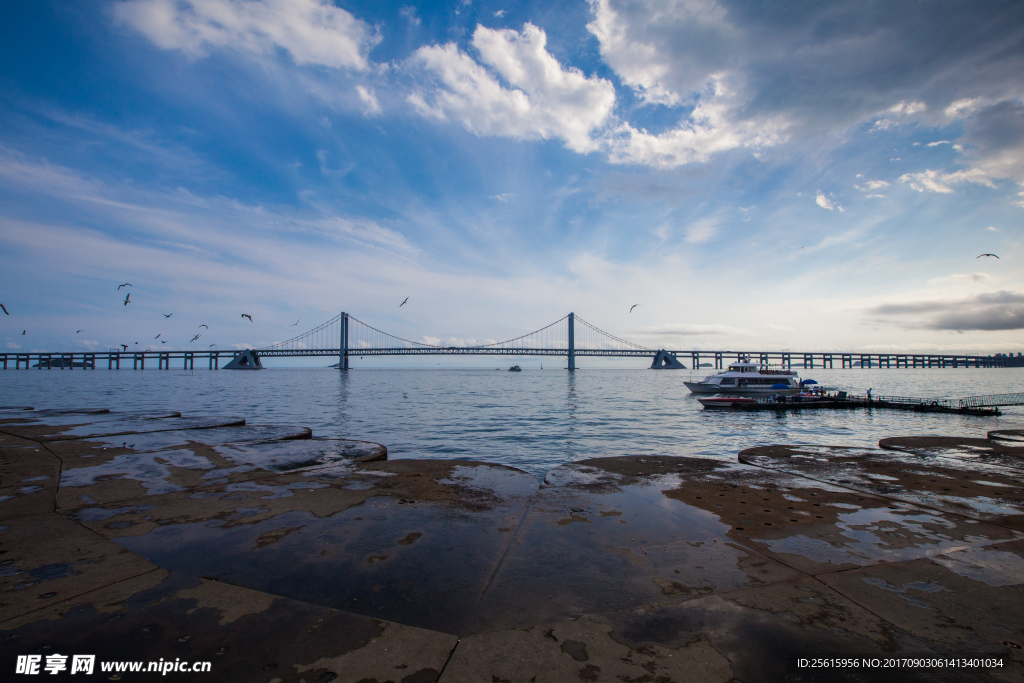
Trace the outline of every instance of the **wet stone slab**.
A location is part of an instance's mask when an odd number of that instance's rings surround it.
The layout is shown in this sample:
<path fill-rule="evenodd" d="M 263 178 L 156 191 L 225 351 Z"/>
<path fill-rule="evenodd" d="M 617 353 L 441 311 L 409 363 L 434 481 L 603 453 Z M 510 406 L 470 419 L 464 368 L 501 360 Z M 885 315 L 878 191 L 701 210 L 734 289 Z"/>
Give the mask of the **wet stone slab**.
<path fill-rule="evenodd" d="M 8 423 L 13 418 L 15 424 L 40 424 L 54 426 L 61 426 L 95 424 L 105 422 L 132 420 L 148 420 L 181 417 L 181 413 L 177 411 L 160 410 L 144 411 L 112 411 L 107 409 L 92 411 L 66 411 L 44 410 L 16 413 L 12 415 L 0 414 L 0 424 Z"/>
<path fill-rule="evenodd" d="M 628 485 L 651 477 L 657 485 L 635 487 L 632 492 L 692 523 L 712 529 L 736 543 L 805 573 L 814 574 L 878 563 L 914 559 L 959 549 L 1024 538 L 1024 533 L 895 500 L 891 500 L 790 474 L 739 464 L 693 458 L 650 457 L 646 458 L 604 458 L 577 462 L 552 471 L 547 481 L 566 480 L 574 475 L 598 485 Z"/>
<path fill-rule="evenodd" d="M 695 511 L 690 515 L 681 515 L 678 505 L 661 497 L 660 489 L 676 482 L 660 469 L 679 466 L 680 458 L 651 458 L 644 461 L 653 471 L 641 477 L 620 477 L 589 465 L 594 460 L 553 469 L 526 515 L 505 558 L 481 604 L 469 631 L 491 631 L 574 618 L 585 614 L 679 600 L 794 578 L 800 573 L 737 543 L 726 535 L 730 528 L 710 515 Z M 632 468 L 639 464 L 635 458 L 620 458 Z"/>
<path fill-rule="evenodd" d="M 151 432 L 72 440 L 47 442 L 46 447 L 61 459 L 66 468 L 93 467 L 99 464 L 124 455 L 180 448 L 191 450 L 202 458 L 212 451 L 209 447 L 227 444 L 266 441 L 311 439 L 312 433 L 309 428 L 296 426 L 246 425 L 237 426 Z"/>
<path fill-rule="evenodd" d="M 1002 525 L 1024 531 L 1024 468 L 1018 468 L 1016 458 L 999 453 L 983 452 L 971 457 L 963 455 L 924 455 L 902 451 L 824 446 L 792 446 L 780 445 L 751 448 L 740 452 L 738 460 L 749 465 L 796 474 L 835 485 Z"/>
<path fill-rule="evenodd" d="M 329 681 L 348 683 L 373 680 L 434 681 L 457 643 L 454 636 L 419 629 L 163 570 L 154 571 L 0 623 L 0 662 L 13 662 L 16 654 L 92 653 L 99 661 L 180 660 L 212 662 L 210 673 L 167 674 L 136 674 L 143 677 L 159 676 L 161 680 L 201 680 L 270 683 Z"/>
<path fill-rule="evenodd" d="M 68 519 L 53 513 L 0 521 L 0 620 L 6 620 L 154 569 L 154 565 Z"/>
<path fill-rule="evenodd" d="M 14 439 L 9 437 L 6 443 L 0 444 L 0 520 L 54 511 L 61 466 L 60 461 L 35 442 L 12 443 Z"/>
<path fill-rule="evenodd" d="M 460 633 L 505 552 L 522 515 L 538 487 L 535 477 L 511 468 L 464 461 L 401 461 L 349 465 L 309 476 L 300 471 L 240 482 L 225 481 L 181 491 L 83 507 L 68 513 L 71 517 L 162 567 L 194 575 L 216 578 L 233 584 L 415 626 L 452 633 Z"/>
<path fill-rule="evenodd" d="M 926 559 L 875 566 L 820 576 L 821 580 L 847 597 L 870 610 L 898 628 L 927 643 L 938 653 L 965 655 L 990 654 L 1003 655 L 1007 664 L 999 677 L 1004 680 L 1024 680 L 1024 617 L 1016 607 L 1024 603 L 1024 542 L 1013 542 L 949 553 Z"/>
<path fill-rule="evenodd" d="M 907 436 L 884 438 L 879 441 L 880 448 L 934 456 L 959 457 L 1002 456 L 1006 466 L 1024 470 L 1024 445 L 1011 441 L 996 439 L 985 439 L 962 437 L 936 436 Z"/>
<path fill-rule="evenodd" d="M 163 431 L 197 429 L 245 425 L 245 419 L 240 417 L 171 417 L 156 419 L 126 419 L 69 424 L 65 425 L 49 424 L 47 420 L 27 424 L 0 423 L 0 432 L 41 442 L 46 442 Z"/>
<path fill-rule="evenodd" d="M 386 459 L 387 450 L 383 445 L 357 441 L 300 439 L 309 431 L 303 428 L 242 427 L 193 431 L 185 434 L 203 439 L 208 432 L 215 433 L 222 440 L 230 437 L 229 432 L 242 439 L 258 436 L 265 438 L 280 437 L 285 441 L 212 445 L 190 441 L 189 447 L 141 453 L 114 447 L 94 455 L 66 454 L 74 444 L 93 443 L 77 441 L 50 446 L 65 461 L 56 508 L 66 515 L 79 508 L 147 496 L 251 482 L 264 477 L 302 470 L 306 478 L 314 476 L 328 477 L 346 473 L 355 463 Z"/>
<path fill-rule="evenodd" d="M 1013 445 L 1024 443 L 1024 429 L 1020 429 L 1016 430 L 995 430 L 988 432 L 987 437 L 991 440 L 1004 441 L 1009 442 Z"/>
<path fill-rule="evenodd" d="M 992 679 L 963 672 L 873 671 L 867 676 L 851 677 L 850 671 L 795 672 L 786 658 L 794 654 L 834 656 L 839 653 L 885 656 L 933 653 L 926 643 L 898 629 L 815 579 L 804 578 L 681 601 L 580 617 L 572 620 L 463 637 L 441 678 L 441 683 L 468 683 L 478 681 L 504 681 L 548 683 L 567 681 L 619 682 L 624 681 L 701 681 L 731 683 L 887 681 L 975 681 Z"/>

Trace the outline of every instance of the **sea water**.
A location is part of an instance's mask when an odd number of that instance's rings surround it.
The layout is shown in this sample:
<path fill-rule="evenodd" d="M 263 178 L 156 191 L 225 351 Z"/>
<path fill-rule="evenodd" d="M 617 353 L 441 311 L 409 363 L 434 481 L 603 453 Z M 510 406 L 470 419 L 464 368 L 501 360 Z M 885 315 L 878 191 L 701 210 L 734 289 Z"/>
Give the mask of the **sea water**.
<path fill-rule="evenodd" d="M 880 410 L 738 412 L 703 409 L 682 383 L 692 375 L 689 370 L 603 369 L 527 369 L 519 373 L 490 369 L 354 369 L 344 372 L 326 368 L 270 368 L 262 371 L 158 370 L 0 370 L 0 405 L 31 405 L 37 408 L 134 410 L 173 409 L 188 415 L 239 415 L 250 424 L 291 424 L 311 427 L 315 437 L 342 437 L 386 444 L 390 458 L 459 458 L 511 465 L 540 476 L 562 463 L 596 457 L 653 454 L 734 459 L 739 451 L 752 446 L 784 443 L 871 446 L 883 437 L 927 434 L 984 437 L 989 430 L 1024 428 L 1024 407 L 1006 408 L 999 418 Z M 861 391 L 871 386 L 874 396 L 956 397 L 1024 391 L 1024 369 L 858 369 L 798 370 L 803 378 Z M 712 371 L 693 371 L 695 379 Z"/>

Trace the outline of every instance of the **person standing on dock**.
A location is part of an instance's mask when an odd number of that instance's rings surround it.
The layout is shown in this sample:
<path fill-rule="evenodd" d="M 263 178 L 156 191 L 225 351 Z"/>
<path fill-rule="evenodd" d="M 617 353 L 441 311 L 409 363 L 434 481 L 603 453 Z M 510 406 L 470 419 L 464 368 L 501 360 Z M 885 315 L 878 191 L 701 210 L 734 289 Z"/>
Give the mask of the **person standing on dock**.
<path fill-rule="evenodd" d="M 872 388 L 867 389 L 867 400 L 868 402 L 872 402 Z"/>

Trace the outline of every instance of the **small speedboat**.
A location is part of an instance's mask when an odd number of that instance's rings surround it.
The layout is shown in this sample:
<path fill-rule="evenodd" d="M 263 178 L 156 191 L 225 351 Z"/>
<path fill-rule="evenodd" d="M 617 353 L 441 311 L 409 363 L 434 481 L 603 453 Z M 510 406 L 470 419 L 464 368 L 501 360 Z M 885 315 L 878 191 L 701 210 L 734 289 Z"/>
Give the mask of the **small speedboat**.
<path fill-rule="evenodd" d="M 756 399 L 748 397 L 734 396 L 715 396 L 711 397 L 698 397 L 697 400 L 706 408 L 730 408 L 738 406 L 757 403 Z"/>
<path fill-rule="evenodd" d="M 509 368 L 510 373 L 511 372 L 521 372 L 522 370 L 520 366 L 518 365 L 514 365 Z"/>

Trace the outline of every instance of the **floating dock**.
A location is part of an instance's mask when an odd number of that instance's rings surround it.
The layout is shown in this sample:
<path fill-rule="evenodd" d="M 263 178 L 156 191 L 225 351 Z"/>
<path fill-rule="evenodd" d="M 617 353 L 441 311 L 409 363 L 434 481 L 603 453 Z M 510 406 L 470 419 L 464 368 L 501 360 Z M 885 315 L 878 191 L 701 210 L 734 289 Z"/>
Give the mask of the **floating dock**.
<path fill-rule="evenodd" d="M 865 397 L 849 396 L 843 391 L 810 398 L 789 396 L 778 399 L 760 398 L 748 403 L 737 403 L 727 406 L 706 407 L 715 410 L 769 411 L 812 410 L 887 409 L 920 412 L 961 414 L 983 416 L 1000 416 L 999 407 L 1024 405 L 1024 393 L 973 396 L 955 399 L 882 396 L 874 397 L 870 400 Z"/>

